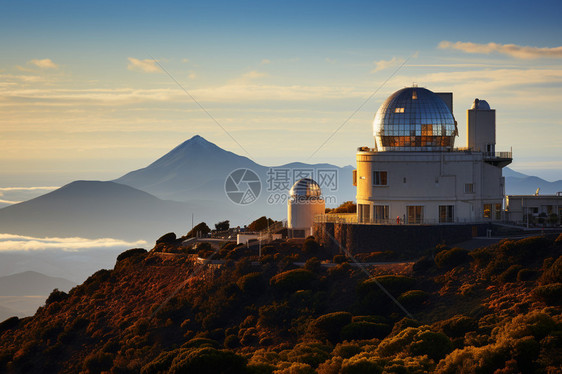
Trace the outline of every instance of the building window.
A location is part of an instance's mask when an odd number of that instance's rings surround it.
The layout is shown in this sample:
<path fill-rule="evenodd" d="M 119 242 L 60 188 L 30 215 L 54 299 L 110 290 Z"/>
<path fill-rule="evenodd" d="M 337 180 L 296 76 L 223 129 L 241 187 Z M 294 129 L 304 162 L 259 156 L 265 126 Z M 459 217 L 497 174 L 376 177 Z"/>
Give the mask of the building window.
<path fill-rule="evenodd" d="M 387 171 L 374 171 L 373 174 L 373 184 L 377 186 L 381 185 L 387 185 Z"/>
<path fill-rule="evenodd" d="M 406 108 L 401 107 L 403 108 L 397 108 L 399 107 L 395 108 L 395 113 L 404 113 L 405 109 Z"/>
<path fill-rule="evenodd" d="M 424 207 L 422 206 L 407 206 L 408 220 L 407 224 L 418 224 L 423 223 L 424 211 Z"/>
<path fill-rule="evenodd" d="M 474 193 L 474 185 L 472 183 L 468 183 L 464 185 L 464 193 Z"/>
<path fill-rule="evenodd" d="M 495 204 L 494 208 L 495 212 L 495 220 L 501 220 L 502 218 L 502 205 L 500 204 Z"/>
<path fill-rule="evenodd" d="M 454 222 L 454 206 L 452 205 L 444 205 L 446 206 L 441 205 L 440 207 L 439 205 L 439 222 L 442 223 L 449 223 Z"/>
<path fill-rule="evenodd" d="M 359 208 L 360 220 L 361 222 L 366 223 L 370 222 L 370 205 L 366 204 L 359 204 Z"/>
<path fill-rule="evenodd" d="M 484 204 L 483 209 L 483 218 L 491 218 L 492 206 L 492 204 Z"/>
<path fill-rule="evenodd" d="M 373 216 L 375 222 L 380 223 L 387 222 L 389 218 L 389 206 L 387 205 L 375 205 L 374 207 Z"/>

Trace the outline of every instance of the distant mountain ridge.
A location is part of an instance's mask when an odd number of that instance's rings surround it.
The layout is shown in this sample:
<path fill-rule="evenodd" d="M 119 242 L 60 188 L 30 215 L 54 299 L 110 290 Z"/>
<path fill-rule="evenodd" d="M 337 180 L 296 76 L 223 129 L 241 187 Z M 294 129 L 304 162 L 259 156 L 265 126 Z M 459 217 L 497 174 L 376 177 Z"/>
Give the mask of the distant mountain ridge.
<path fill-rule="evenodd" d="M 0 277 L 0 296 L 19 296 L 42 295 L 48 295 L 56 288 L 62 291 L 68 292 L 72 287 L 76 286 L 76 283 L 66 279 L 58 277 L 51 277 L 41 273 L 33 271 L 27 271 L 20 273 Z"/>
<path fill-rule="evenodd" d="M 506 182 L 506 195 L 533 195 L 539 187 L 539 195 L 552 195 L 562 191 L 562 180 L 558 180 L 553 182 L 550 182 L 535 176 L 530 176 L 513 170 L 509 168 L 504 168 L 504 175 Z"/>
<path fill-rule="evenodd" d="M 184 235 L 190 229 L 193 218 L 194 224 L 204 221 L 210 226 L 227 218 L 235 226 L 243 226 L 264 215 L 280 220 L 286 218 L 288 190 L 300 175 L 311 176 L 320 183 L 324 196 L 330 196 L 327 206 L 334 207 L 346 201 L 355 201 L 356 190 L 352 183 L 353 166 L 340 167 L 326 163 L 312 164 L 297 162 L 271 167 L 261 165 L 248 158 L 223 149 L 196 134 L 190 139 L 182 143 L 146 167 L 128 173 L 113 181 L 76 181 L 34 199 L 0 209 L 0 232 L 36 236 L 78 236 L 88 238 L 110 237 L 128 240 L 144 239 L 150 241 L 167 232 L 173 231 Z M 226 196 L 225 183 L 230 173 L 241 168 L 250 169 L 259 176 L 261 183 L 260 196 L 251 204 L 237 205 Z M 540 194 L 553 194 L 562 190 L 562 181 L 550 182 L 505 168 L 506 194 L 533 194 L 540 187 Z M 323 185 L 322 172 L 332 173 L 332 184 Z"/>

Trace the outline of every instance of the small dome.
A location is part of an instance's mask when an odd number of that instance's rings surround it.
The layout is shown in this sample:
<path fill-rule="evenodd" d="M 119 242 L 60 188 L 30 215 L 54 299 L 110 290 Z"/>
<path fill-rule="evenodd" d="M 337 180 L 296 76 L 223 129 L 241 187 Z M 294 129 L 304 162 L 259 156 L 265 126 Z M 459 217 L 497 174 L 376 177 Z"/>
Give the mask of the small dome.
<path fill-rule="evenodd" d="M 321 189 L 319 185 L 313 180 L 309 178 L 304 178 L 297 181 L 292 187 L 289 192 L 290 198 L 321 198 Z"/>
<path fill-rule="evenodd" d="M 400 90 L 391 95 L 380 107 L 376 113 L 373 125 L 376 144 L 378 151 L 436 151 L 449 149 L 454 146 L 454 139 L 457 134 L 456 122 L 451 111 L 445 102 L 436 93 L 421 87 L 409 87 Z"/>
<path fill-rule="evenodd" d="M 485 110 L 491 110 L 490 105 L 484 100 L 480 100 L 476 98 L 473 103 L 470 109 Z"/>

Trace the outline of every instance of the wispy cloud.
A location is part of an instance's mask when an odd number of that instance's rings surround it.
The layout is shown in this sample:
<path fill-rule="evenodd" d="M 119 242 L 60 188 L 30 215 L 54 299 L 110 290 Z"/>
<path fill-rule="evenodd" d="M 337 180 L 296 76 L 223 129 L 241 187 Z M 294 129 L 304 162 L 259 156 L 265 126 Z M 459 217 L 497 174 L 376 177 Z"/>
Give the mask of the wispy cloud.
<path fill-rule="evenodd" d="M 51 60 L 52 59 L 46 58 L 48 59 L 35 59 L 28 61 L 28 64 L 31 64 L 36 66 L 40 68 L 41 69 L 58 69 L 58 65 Z"/>
<path fill-rule="evenodd" d="M 0 203 L 7 204 L 17 204 L 21 202 L 22 201 L 16 201 L 4 200 L 0 199 Z M 1 194 L 0 194 L 1 197 L 3 195 Z"/>
<path fill-rule="evenodd" d="M 441 41 L 438 46 L 440 49 L 454 49 L 462 51 L 466 53 L 479 54 L 489 54 L 494 52 L 511 56 L 515 58 L 522 59 L 553 58 L 562 58 L 562 46 L 550 48 L 546 47 L 521 46 L 514 44 L 500 44 L 491 42 L 491 43 L 484 44 L 468 42 L 460 42 Z"/>
<path fill-rule="evenodd" d="M 139 71 L 149 73 L 160 73 L 161 69 L 157 65 L 155 60 L 149 59 L 140 60 L 132 57 L 128 57 L 129 63 L 126 69 L 133 71 Z"/>
<path fill-rule="evenodd" d="M 56 249 L 73 252 L 81 250 L 94 249 L 94 248 L 109 249 L 122 247 L 125 248 L 139 247 L 148 244 L 144 241 L 128 242 L 121 240 L 109 238 L 93 239 L 88 239 L 76 237 L 72 238 L 60 238 L 56 237 L 50 238 L 38 238 L 27 236 L 8 234 L 0 234 L 0 252 L 13 251 L 40 251 Z"/>
<path fill-rule="evenodd" d="M 370 72 L 373 73 L 393 67 L 402 64 L 405 60 L 402 58 L 393 57 L 392 59 L 388 60 L 384 60 L 374 61 L 375 68 Z"/>
<path fill-rule="evenodd" d="M 12 191 L 35 191 L 46 190 L 50 191 L 58 188 L 60 187 L 50 186 L 42 186 L 38 187 L 0 187 L 0 196 L 2 196 L 1 192 Z"/>

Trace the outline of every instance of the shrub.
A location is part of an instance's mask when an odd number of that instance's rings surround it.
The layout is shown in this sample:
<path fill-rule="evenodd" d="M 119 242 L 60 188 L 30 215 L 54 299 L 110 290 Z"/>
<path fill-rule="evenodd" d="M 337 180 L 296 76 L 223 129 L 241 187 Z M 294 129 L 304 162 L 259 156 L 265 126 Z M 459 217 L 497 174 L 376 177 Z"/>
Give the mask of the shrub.
<path fill-rule="evenodd" d="M 262 275 L 262 273 L 258 272 L 254 272 L 245 275 L 238 279 L 236 283 L 240 290 L 248 295 L 252 295 L 257 296 L 266 289 L 267 285 Z"/>
<path fill-rule="evenodd" d="M 392 294 L 397 295 L 409 290 L 414 286 L 416 282 L 414 278 L 409 277 L 400 275 L 382 275 L 363 281 L 359 286 L 358 292 L 363 295 L 366 295 L 374 291 L 379 292 L 380 291 L 379 284 Z"/>
<path fill-rule="evenodd" d="M 209 374 L 224 373 L 241 373 L 245 371 L 246 367 L 246 359 L 230 351 L 223 350 L 219 350 L 209 347 L 203 348 L 180 350 L 179 354 L 174 358 L 169 371 L 170 374 L 189 373 Z"/>
<path fill-rule="evenodd" d="M 169 244 L 173 244 L 176 240 L 176 235 L 174 232 L 170 232 L 166 234 L 165 234 L 158 239 L 157 238 L 156 244 L 162 244 L 160 243 Z"/>
<path fill-rule="evenodd" d="M 313 257 L 306 261 L 305 265 L 304 266 L 305 269 L 315 273 L 318 273 L 321 269 L 321 262 L 317 257 Z"/>
<path fill-rule="evenodd" d="M 426 272 L 430 269 L 435 265 L 435 262 L 432 257 L 428 256 L 424 256 L 415 262 L 412 269 L 416 273 L 422 274 Z"/>
<path fill-rule="evenodd" d="M 311 282 L 316 279 L 315 274 L 308 270 L 304 269 L 295 269 L 280 273 L 276 275 L 270 279 L 270 285 L 276 290 L 284 293 L 293 292 L 300 289 L 311 289 Z"/>
<path fill-rule="evenodd" d="M 469 251 L 461 248 L 456 247 L 449 250 L 444 250 L 440 252 L 435 255 L 435 262 L 439 268 L 449 269 L 469 262 L 471 257 L 469 255 Z"/>
<path fill-rule="evenodd" d="M 142 367 L 140 373 L 143 374 L 157 374 L 167 372 L 171 365 L 178 352 L 176 351 L 171 351 L 167 352 L 163 352 L 153 360 L 149 363 Z"/>
<path fill-rule="evenodd" d="M 419 355 L 426 355 L 430 358 L 437 361 L 446 356 L 452 349 L 452 344 L 449 338 L 445 335 L 441 333 L 431 331 L 428 325 L 418 327 L 409 327 L 400 332 L 396 335 L 385 338 L 378 346 L 376 352 L 384 357 L 388 357 L 396 355 L 397 353 L 404 352 L 414 356 Z"/>
<path fill-rule="evenodd" d="M 202 222 L 198 224 L 189 231 L 185 237 L 187 238 L 196 237 L 197 235 L 206 236 L 208 235 L 211 230 L 207 225 L 205 222 Z"/>
<path fill-rule="evenodd" d="M 540 280 L 542 284 L 555 283 L 562 283 L 562 256 L 560 256 L 546 269 L 545 269 L 543 274 Z"/>
<path fill-rule="evenodd" d="M 313 255 L 317 254 L 320 250 L 320 245 L 313 239 L 315 238 L 311 238 L 306 240 L 303 244 L 302 251 L 306 254 Z"/>
<path fill-rule="evenodd" d="M 343 327 L 351 323 L 352 317 L 351 313 L 342 311 L 343 312 L 335 312 L 323 315 L 311 322 L 308 328 L 309 333 L 316 338 L 327 339 L 332 342 L 336 342 L 339 341 L 341 331 Z"/>
<path fill-rule="evenodd" d="M 360 321 L 356 322 L 353 322 L 343 327 L 341 331 L 341 339 L 350 341 L 353 340 L 361 340 L 377 338 L 378 339 L 382 339 L 386 337 L 391 331 L 391 327 L 387 324 L 381 323 L 376 323 L 364 321 Z"/>
<path fill-rule="evenodd" d="M 344 358 L 349 358 L 354 356 L 362 352 L 360 345 L 345 343 L 341 343 L 336 346 L 332 352 L 332 355 Z"/>
<path fill-rule="evenodd" d="M 318 343 L 298 343 L 292 350 L 287 353 L 287 359 L 292 362 L 296 362 L 305 364 L 310 365 L 310 367 L 316 368 L 320 364 L 330 358 L 330 354 L 331 348 L 325 345 Z"/>
<path fill-rule="evenodd" d="M 538 275 L 538 271 L 524 268 L 517 273 L 517 281 L 531 281 L 536 279 Z"/>
<path fill-rule="evenodd" d="M 562 305 L 562 283 L 554 283 L 550 284 L 539 286 L 533 290 L 534 296 L 543 301 L 549 305 Z"/>
<path fill-rule="evenodd" d="M 105 353 L 100 351 L 100 352 L 90 354 L 85 358 L 83 366 L 90 373 L 94 374 L 100 373 L 104 371 L 108 371 L 112 367 L 113 363 L 113 355 L 109 353 Z"/>
<path fill-rule="evenodd" d="M 15 316 L 7 319 L 0 323 L 0 333 L 1 333 L 7 330 L 12 329 L 18 326 L 19 324 L 19 318 L 16 316 Z"/>
<path fill-rule="evenodd" d="M 516 281 L 518 272 L 523 269 L 523 266 L 517 264 L 513 265 L 512 265 L 506 270 L 499 275 L 498 278 L 501 283 L 507 283 Z"/>
<path fill-rule="evenodd" d="M 348 261 L 345 255 L 335 255 L 332 260 L 333 263 L 337 264 L 341 264 Z"/>
<path fill-rule="evenodd" d="M 462 337 L 468 332 L 477 330 L 478 324 L 476 320 L 470 317 L 462 315 L 457 315 L 453 317 L 435 324 L 442 331 L 448 336 L 453 338 Z"/>
<path fill-rule="evenodd" d="M 51 303 L 63 301 L 67 299 L 68 298 L 68 294 L 55 288 L 51 293 L 47 299 L 45 304 L 46 306 L 51 304 Z"/>
<path fill-rule="evenodd" d="M 403 293 L 397 298 L 398 302 L 406 308 L 410 308 L 415 309 L 420 307 L 423 303 L 429 299 L 429 294 L 422 290 L 411 290 Z"/>
<path fill-rule="evenodd" d="M 355 358 L 351 358 L 343 361 L 340 373 L 343 374 L 360 374 L 367 373 L 378 374 L 382 373 L 383 369 L 375 360 L 363 357 L 359 358 Z"/>
<path fill-rule="evenodd" d="M 125 251 L 119 255 L 118 256 L 116 261 L 119 262 L 127 258 L 135 256 L 140 255 L 146 254 L 147 252 L 145 249 L 141 248 L 133 248 L 135 249 L 130 249 Z"/>
<path fill-rule="evenodd" d="M 204 338 L 193 338 L 187 342 L 182 345 L 182 348 L 202 348 L 207 347 L 218 348 L 220 344 L 216 341 L 212 339 Z"/>

